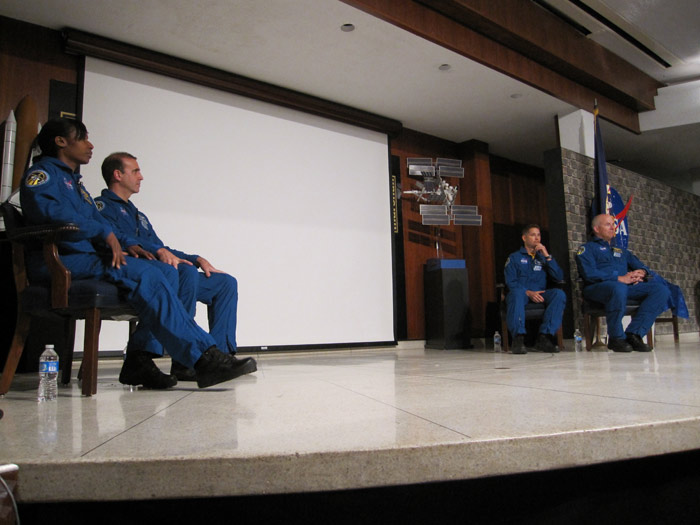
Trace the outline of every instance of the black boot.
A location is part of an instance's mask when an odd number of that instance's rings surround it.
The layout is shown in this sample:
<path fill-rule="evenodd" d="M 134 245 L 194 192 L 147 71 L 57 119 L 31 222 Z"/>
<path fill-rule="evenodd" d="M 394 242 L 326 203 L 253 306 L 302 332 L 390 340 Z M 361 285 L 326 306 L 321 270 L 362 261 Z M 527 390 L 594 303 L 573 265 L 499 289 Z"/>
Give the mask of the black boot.
<path fill-rule="evenodd" d="M 652 350 L 650 346 L 645 343 L 639 335 L 631 333 L 627 333 L 626 336 L 626 340 L 634 351 L 643 352 L 651 352 Z"/>
<path fill-rule="evenodd" d="M 616 352 L 630 352 L 633 350 L 632 346 L 628 343 L 626 339 L 618 338 L 610 338 L 608 342 L 608 348 Z"/>
<path fill-rule="evenodd" d="M 196 374 L 194 368 L 189 368 L 185 366 L 174 360 L 173 360 L 171 365 L 171 369 L 170 374 L 175 377 L 180 381 L 196 381 Z"/>
<path fill-rule="evenodd" d="M 535 345 L 535 348 L 540 351 L 548 353 L 559 353 L 559 348 L 551 341 L 550 336 L 544 333 L 540 333 L 537 338 Z"/>
<path fill-rule="evenodd" d="M 520 334 L 514 336 L 511 348 L 511 354 L 526 354 L 527 352 L 524 345 L 524 335 Z"/>
<path fill-rule="evenodd" d="M 256 361 L 252 358 L 247 358 L 240 360 L 229 354 L 223 353 L 215 347 L 211 347 L 203 354 L 194 366 L 198 388 L 204 388 L 233 379 L 242 375 L 257 371 L 257 366 Z"/>
<path fill-rule="evenodd" d="M 166 389 L 177 385 L 177 379 L 173 376 L 162 373 L 153 361 L 153 354 L 142 351 L 127 351 L 126 357 L 119 376 L 120 383 L 133 386 L 142 385 L 147 388 L 154 389 Z"/>

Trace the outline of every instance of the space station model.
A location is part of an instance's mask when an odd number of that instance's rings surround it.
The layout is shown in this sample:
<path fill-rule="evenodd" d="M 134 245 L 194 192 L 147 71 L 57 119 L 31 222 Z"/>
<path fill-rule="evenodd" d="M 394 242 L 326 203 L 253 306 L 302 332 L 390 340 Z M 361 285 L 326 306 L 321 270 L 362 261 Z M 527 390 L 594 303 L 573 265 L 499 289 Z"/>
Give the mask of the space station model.
<path fill-rule="evenodd" d="M 415 183 L 414 189 L 402 191 L 406 195 L 414 195 L 420 204 L 420 212 L 423 225 L 461 225 L 482 226 L 482 216 L 478 214 L 478 207 L 474 205 L 457 205 L 453 203 L 459 187 L 448 183 L 444 178 L 464 178 L 464 169 L 460 160 L 440 158 L 435 159 L 427 158 L 415 158 L 407 157 L 408 175 L 413 178 L 418 178 Z"/>

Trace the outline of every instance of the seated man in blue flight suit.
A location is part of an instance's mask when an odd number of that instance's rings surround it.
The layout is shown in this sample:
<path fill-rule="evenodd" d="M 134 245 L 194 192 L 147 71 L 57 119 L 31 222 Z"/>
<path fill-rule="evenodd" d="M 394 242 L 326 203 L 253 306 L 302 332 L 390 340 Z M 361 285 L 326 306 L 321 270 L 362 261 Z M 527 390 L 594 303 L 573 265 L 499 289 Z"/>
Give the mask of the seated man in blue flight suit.
<path fill-rule="evenodd" d="M 82 184 L 78 168 L 90 161 L 93 148 L 84 125 L 78 121 L 61 118 L 49 120 L 42 128 L 34 143 L 42 150 L 39 160 L 25 173 L 20 186 L 20 200 L 25 218 L 29 224 L 74 223 L 81 229 L 61 242 L 58 247 L 62 262 L 71 271 L 73 279 L 102 279 L 116 284 L 127 292 L 127 298 L 139 315 L 139 327 L 135 336 L 145 340 L 154 337 L 167 348 L 173 358 L 188 368 L 194 367 L 198 386 L 202 388 L 226 381 L 257 369 L 254 360 L 238 360 L 217 348 L 213 337 L 197 325 L 177 296 L 178 276 L 174 269 L 165 265 L 157 266 L 147 259 L 145 250 L 135 248 L 125 255 L 111 225 L 99 213 L 90 195 Z M 161 372 L 153 361 L 153 354 L 131 344 L 119 377 L 121 383 L 160 389 L 175 386 L 177 379 Z M 30 280 L 48 280 L 48 273 L 40 250 L 28 254 L 27 266 Z"/>
<path fill-rule="evenodd" d="M 524 337 L 526 332 L 525 321 L 525 307 L 528 302 L 545 303 L 546 307 L 535 345 L 536 349 L 545 352 L 560 352 L 551 339 L 561 325 L 567 296 L 563 290 L 556 288 L 547 289 L 547 275 L 557 281 L 563 280 L 563 272 L 541 241 L 540 226 L 532 224 L 526 226 L 522 231 L 523 247 L 508 257 L 504 271 L 508 294 L 506 298 L 508 328 L 513 337 L 512 354 L 525 354 Z"/>
<path fill-rule="evenodd" d="M 579 248 L 576 257 L 579 273 L 584 281 L 583 295 L 586 299 L 601 303 L 605 306 L 608 335 L 608 348 L 616 352 L 629 352 L 633 350 L 643 352 L 651 351 L 650 347 L 641 339 L 649 330 L 659 315 L 668 308 L 669 290 L 660 279 L 650 278 L 650 270 L 633 254 L 626 249 L 612 246 L 611 241 L 615 236 L 615 217 L 604 214 L 595 217 L 592 222 L 594 238 Z M 623 333 L 622 321 L 628 298 L 640 300 L 641 304 L 627 328 Z"/>
<path fill-rule="evenodd" d="M 189 314 L 194 318 L 197 301 L 208 305 L 209 332 L 216 342 L 217 347 L 233 355 L 236 351 L 236 331 L 238 288 L 235 278 L 217 269 L 201 256 L 189 254 L 166 246 L 157 235 L 146 215 L 137 209 L 130 198 L 139 191 L 143 176 L 135 156 L 125 152 L 115 152 L 106 157 L 101 165 L 102 175 L 107 185 L 95 202 L 102 215 L 110 222 L 124 250 L 143 249 L 147 258 L 175 268 L 179 276 L 178 295 Z M 181 381 L 195 380 L 195 372 L 173 360 L 171 374 Z M 162 354 L 163 350 L 157 341 L 152 341 L 149 352 Z"/>

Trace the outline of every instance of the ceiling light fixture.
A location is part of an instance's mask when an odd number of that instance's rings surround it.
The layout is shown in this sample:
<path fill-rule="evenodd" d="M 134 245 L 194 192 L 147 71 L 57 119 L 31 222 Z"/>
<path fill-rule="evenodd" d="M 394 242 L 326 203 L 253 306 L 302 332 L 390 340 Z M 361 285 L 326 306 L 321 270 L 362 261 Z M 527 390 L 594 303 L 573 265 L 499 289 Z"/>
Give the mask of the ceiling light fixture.
<path fill-rule="evenodd" d="M 448 71 L 451 69 L 451 65 L 446 63 L 442 64 L 437 68 L 441 71 Z"/>
<path fill-rule="evenodd" d="M 523 97 L 523 94 L 519 93 L 515 93 L 510 95 L 510 98 L 514 99 L 518 99 Z"/>
<path fill-rule="evenodd" d="M 349 23 L 345 23 L 347 24 L 344 24 L 340 27 L 341 31 L 346 32 L 351 32 L 355 30 L 355 28 L 354 24 Z"/>

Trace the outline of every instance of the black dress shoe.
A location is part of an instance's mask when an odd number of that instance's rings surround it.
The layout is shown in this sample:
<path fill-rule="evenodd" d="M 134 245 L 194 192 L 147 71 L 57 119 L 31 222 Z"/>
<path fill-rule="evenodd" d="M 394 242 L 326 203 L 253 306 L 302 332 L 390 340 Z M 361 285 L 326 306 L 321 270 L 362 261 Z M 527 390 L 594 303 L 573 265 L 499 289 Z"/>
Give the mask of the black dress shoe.
<path fill-rule="evenodd" d="M 178 379 L 178 381 L 188 382 L 197 380 L 195 368 L 188 368 L 173 359 L 170 374 Z M 248 357 L 239 359 L 233 354 L 229 354 L 233 360 L 243 362 L 248 364 L 245 368 L 244 374 L 250 373 L 256 371 L 256 364 L 250 365 L 250 361 L 254 361 L 252 357 Z"/>
<path fill-rule="evenodd" d="M 557 353 L 561 350 L 552 342 L 550 336 L 541 332 L 536 339 L 535 348 L 540 351 L 548 353 Z"/>
<path fill-rule="evenodd" d="M 165 389 L 173 387 L 177 384 L 177 379 L 171 375 L 163 374 L 153 361 L 153 355 L 147 352 L 135 350 L 137 351 L 127 351 L 126 357 L 119 376 L 120 383 L 127 385 L 135 386 L 142 385 L 147 388 L 152 389 Z"/>
<path fill-rule="evenodd" d="M 228 354 L 235 360 L 241 363 L 247 363 L 244 374 L 251 373 L 257 371 L 257 363 L 253 357 L 249 357 L 239 358 L 234 355 L 236 354 Z"/>
<path fill-rule="evenodd" d="M 652 350 L 650 346 L 646 344 L 638 334 L 628 333 L 626 336 L 626 340 L 634 351 L 643 352 L 649 352 Z"/>
<path fill-rule="evenodd" d="M 194 368 L 189 368 L 174 360 L 173 360 L 171 365 L 171 369 L 170 374 L 178 379 L 178 381 L 196 381 L 196 374 Z"/>
<path fill-rule="evenodd" d="M 524 345 L 524 337 L 521 333 L 521 335 L 516 335 L 513 339 L 511 350 L 511 354 L 526 354 L 527 352 Z"/>
<path fill-rule="evenodd" d="M 618 338 L 610 338 L 608 342 L 608 348 L 616 352 L 630 352 L 633 350 L 632 346 L 628 343 L 626 339 Z"/>
<path fill-rule="evenodd" d="M 203 388 L 227 381 L 246 374 L 253 372 L 257 370 L 257 366 L 256 362 L 253 358 L 237 359 L 232 355 L 222 352 L 215 347 L 211 347 L 202 355 L 195 365 L 196 380 L 199 388 Z"/>

